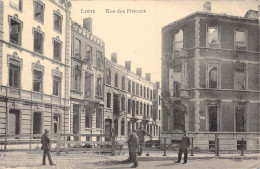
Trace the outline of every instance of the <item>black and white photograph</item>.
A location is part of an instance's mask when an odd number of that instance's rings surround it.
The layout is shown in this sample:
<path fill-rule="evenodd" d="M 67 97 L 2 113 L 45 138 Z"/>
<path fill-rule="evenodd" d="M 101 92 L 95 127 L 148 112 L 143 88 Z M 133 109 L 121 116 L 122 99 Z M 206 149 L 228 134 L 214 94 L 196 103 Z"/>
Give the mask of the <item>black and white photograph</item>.
<path fill-rule="evenodd" d="M 260 169 L 260 0 L 106 0 L 0 0 L 0 169 L 122 169 L 127 168 L 158 169 Z"/>

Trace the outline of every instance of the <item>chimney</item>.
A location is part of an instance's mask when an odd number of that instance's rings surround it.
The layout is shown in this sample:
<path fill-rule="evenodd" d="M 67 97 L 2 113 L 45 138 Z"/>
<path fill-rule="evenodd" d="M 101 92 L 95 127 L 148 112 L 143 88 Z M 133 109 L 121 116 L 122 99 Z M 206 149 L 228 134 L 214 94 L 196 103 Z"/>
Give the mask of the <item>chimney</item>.
<path fill-rule="evenodd" d="M 92 33 L 92 18 L 90 17 L 86 18 L 84 18 L 83 21 L 83 27 L 88 31 L 91 33 Z"/>
<path fill-rule="evenodd" d="M 160 89 L 160 82 L 156 82 L 156 89 Z"/>
<path fill-rule="evenodd" d="M 125 61 L 125 68 L 130 71 L 131 71 L 131 61 Z"/>
<path fill-rule="evenodd" d="M 142 68 L 136 68 L 136 74 L 141 77 L 142 77 Z"/>
<path fill-rule="evenodd" d="M 203 4 L 203 11 L 205 12 L 209 12 L 210 14 L 211 10 L 211 2 L 207 2 Z"/>
<path fill-rule="evenodd" d="M 145 75 L 145 79 L 149 81 L 151 80 L 151 74 L 150 73 L 146 73 Z"/>
<path fill-rule="evenodd" d="M 111 61 L 115 63 L 117 63 L 117 54 L 118 53 L 114 52 L 112 53 L 111 54 Z"/>

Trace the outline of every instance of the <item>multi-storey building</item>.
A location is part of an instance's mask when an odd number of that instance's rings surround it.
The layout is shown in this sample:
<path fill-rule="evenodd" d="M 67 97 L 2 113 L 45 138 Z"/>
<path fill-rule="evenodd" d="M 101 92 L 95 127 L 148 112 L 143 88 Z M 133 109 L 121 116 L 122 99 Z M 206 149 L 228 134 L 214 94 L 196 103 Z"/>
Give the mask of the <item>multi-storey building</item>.
<path fill-rule="evenodd" d="M 70 132 L 74 134 L 99 134 L 103 133 L 104 124 L 103 119 L 104 114 L 103 113 L 104 104 L 103 91 L 103 85 L 105 49 L 105 44 L 103 40 L 92 34 L 92 18 L 84 18 L 83 21 L 83 27 L 76 22 L 72 22 L 71 31 L 71 44 L 72 49 L 71 56 L 71 81 L 70 100 L 71 98 L 70 107 L 71 111 L 70 118 Z M 101 141 L 99 137 L 97 138 L 83 137 L 79 140 L 84 141 Z M 79 139 L 78 136 L 74 139 Z"/>
<path fill-rule="evenodd" d="M 112 53 L 111 57 L 111 61 L 107 59 L 105 63 L 106 71 L 105 98 L 105 116 L 104 114 L 105 122 L 105 132 L 108 138 L 113 127 L 115 130 L 115 134 L 118 140 L 125 140 L 127 137 L 130 131 L 139 128 L 140 124 L 144 125 L 147 132 L 154 136 L 158 139 L 161 122 L 160 124 L 161 117 L 160 120 L 155 112 L 154 114 L 155 109 L 153 107 L 153 99 L 158 101 L 160 93 L 160 88 L 154 88 L 155 84 L 150 81 L 150 74 L 148 73 L 146 74 L 146 78 L 142 78 L 142 69 L 137 67 L 136 74 L 131 71 L 131 62 L 126 60 L 125 64 L 125 68 L 117 63 L 117 57 L 116 53 Z M 160 106 L 156 105 L 156 112 L 159 112 Z M 156 97 L 153 97 L 153 91 L 157 92 L 156 93 Z"/>
<path fill-rule="evenodd" d="M 259 132 L 259 37 L 259 11 L 249 10 L 244 17 L 232 16 L 225 14 L 217 14 L 211 13 L 211 7 L 209 2 L 204 5 L 204 11 L 191 14 L 162 28 L 162 75 L 163 115 L 163 131 L 170 132 L 174 130 L 183 130 L 199 132 L 243 132 L 241 133 Z M 222 145 L 222 148 L 226 146 L 232 149 L 236 149 L 237 143 L 236 138 L 222 141 L 231 145 Z M 248 149 L 253 149 L 257 144 L 257 140 L 246 139 Z M 228 137 L 234 137 L 231 133 Z"/>
<path fill-rule="evenodd" d="M 69 55 L 70 47 L 70 13 L 69 8 L 71 5 L 69 1 L 49 0 L 45 1 L 37 0 L 29 1 L 15 0 L 5 1 L 1 0 L 0 3 L 0 134 L 17 135 L 29 135 L 27 138 L 33 139 L 32 134 L 42 134 L 45 128 L 49 130 L 51 134 L 62 133 L 69 133 L 69 93 L 70 59 Z"/>

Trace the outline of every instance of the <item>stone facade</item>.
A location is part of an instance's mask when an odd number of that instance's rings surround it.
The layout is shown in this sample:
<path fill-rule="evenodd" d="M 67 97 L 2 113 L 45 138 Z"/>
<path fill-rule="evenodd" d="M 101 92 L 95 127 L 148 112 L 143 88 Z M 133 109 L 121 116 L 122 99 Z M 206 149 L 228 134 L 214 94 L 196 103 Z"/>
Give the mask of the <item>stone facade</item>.
<path fill-rule="evenodd" d="M 162 108 L 163 110 L 163 131 L 172 133 L 178 130 L 186 130 L 189 132 L 242 132 L 245 136 L 251 132 L 259 132 L 259 38 L 259 21 L 258 17 L 252 18 L 232 16 L 207 12 L 197 12 L 162 28 L 162 85 L 163 99 L 165 103 Z M 183 30 L 181 41 L 176 39 Z M 181 48 L 176 45 L 176 41 L 183 43 Z M 247 143 L 256 141 L 247 139 Z M 249 144 L 247 149 L 252 149 Z M 172 106 L 166 105 L 172 102 Z M 233 137 L 231 134 L 226 137 Z"/>

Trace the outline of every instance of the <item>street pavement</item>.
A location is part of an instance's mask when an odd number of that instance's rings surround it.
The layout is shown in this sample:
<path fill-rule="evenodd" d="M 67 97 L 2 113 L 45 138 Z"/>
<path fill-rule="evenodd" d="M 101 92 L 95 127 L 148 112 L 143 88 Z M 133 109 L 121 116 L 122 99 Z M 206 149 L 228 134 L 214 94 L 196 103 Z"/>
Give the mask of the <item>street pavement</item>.
<path fill-rule="evenodd" d="M 39 169 L 37 168 L 44 169 L 84 169 L 88 168 L 93 169 L 100 168 L 113 169 L 130 168 L 133 164 L 127 164 L 123 161 L 128 158 L 128 152 L 124 151 L 121 155 L 112 156 L 109 154 L 99 154 L 92 152 L 70 152 L 66 153 L 62 152 L 60 156 L 57 156 L 55 152 L 52 152 L 52 157 L 54 162 L 57 166 L 49 166 L 48 160 L 46 158 L 47 166 L 41 166 L 42 160 L 42 155 L 40 151 L 35 152 L 0 152 L 0 169 Z M 139 161 L 139 165 L 138 168 L 159 168 L 163 169 L 167 168 L 190 169 L 237 169 L 260 169 L 259 158 L 259 154 L 247 154 L 242 157 L 238 154 L 223 154 L 219 157 L 217 157 L 213 154 L 196 154 L 193 157 L 189 156 L 188 164 L 175 164 L 174 162 L 177 158 L 177 152 L 168 152 L 166 157 L 162 156 L 162 152 L 150 152 L 150 156 L 146 156 L 146 152 L 140 157 L 138 157 Z"/>

